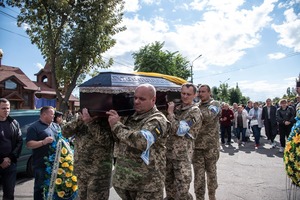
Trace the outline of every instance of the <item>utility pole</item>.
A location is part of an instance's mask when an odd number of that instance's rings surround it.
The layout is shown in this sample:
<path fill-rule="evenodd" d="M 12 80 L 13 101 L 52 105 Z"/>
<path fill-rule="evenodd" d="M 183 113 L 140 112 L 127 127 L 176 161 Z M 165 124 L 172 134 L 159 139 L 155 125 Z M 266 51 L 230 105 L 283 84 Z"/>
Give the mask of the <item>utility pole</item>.
<path fill-rule="evenodd" d="M 203 55 L 201 54 L 193 60 L 191 64 L 191 83 L 193 83 L 193 65 L 194 61 L 201 57 Z"/>

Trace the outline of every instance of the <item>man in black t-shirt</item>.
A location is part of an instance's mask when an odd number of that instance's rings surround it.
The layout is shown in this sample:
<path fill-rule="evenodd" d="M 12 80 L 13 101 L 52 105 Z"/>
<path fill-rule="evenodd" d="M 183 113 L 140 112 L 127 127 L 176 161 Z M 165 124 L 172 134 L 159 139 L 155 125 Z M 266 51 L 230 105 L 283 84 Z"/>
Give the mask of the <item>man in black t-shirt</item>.
<path fill-rule="evenodd" d="M 14 192 L 16 180 L 17 170 L 16 171 L 17 165 L 17 159 L 21 152 L 23 142 L 22 139 L 22 135 L 19 124 L 18 122 L 9 116 L 10 110 L 10 102 L 4 98 L 0 98 L 0 174 L 2 183 L 3 191 L 3 199 L 9 200 L 14 198 Z"/>
<path fill-rule="evenodd" d="M 45 179 L 46 167 L 44 159 L 45 155 L 47 157 L 49 153 L 48 152 L 50 144 L 52 143 L 59 130 L 60 130 L 59 125 L 53 122 L 55 112 L 53 107 L 49 106 L 44 106 L 46 107 L 41 108 L 40 115 L 40 119 L 34 123 L 28 128 L 27 132 L 26 143 L 28 148 L 32 149 L 33 153 L 33 158 L 34 176 L 35 180 L 34 185 L 34 200 L 43 200 L 43 190 L 42 186 Z"/>

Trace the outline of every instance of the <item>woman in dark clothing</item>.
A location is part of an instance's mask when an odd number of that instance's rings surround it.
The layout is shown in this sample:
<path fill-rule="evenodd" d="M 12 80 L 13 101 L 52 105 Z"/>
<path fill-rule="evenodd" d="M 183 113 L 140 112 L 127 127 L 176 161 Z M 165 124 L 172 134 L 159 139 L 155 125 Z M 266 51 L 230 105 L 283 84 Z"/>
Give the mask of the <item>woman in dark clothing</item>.
<path fill-rule="evenodd" d="M 221 140 L 222 144 L 225 144 L 225 133 L 227 133 L 227 144 L 230 145 L 231 145 L 231 122 L 233 118 L 234 120 L 234 114 L 232 110 L 230 109 L 228 104 L 226 103 L 225 103 L 221 113 L 220 121 L 221 133 Z"/>
<path fill-rule="evenodd" d="M 280 141 L 281 145 L 279 152 L 283 152 L 285 147 L 285 139 L 288 138 L 289 135 L 292 127 L 294 123 L 295 122 L 293 109 L 291 108 L 287 105 L 287 101 L 286 99 L 282 99 L 280 102 L 280 108 L 277 109 L 276 116 L 277 123 L 279 124 Z"/>

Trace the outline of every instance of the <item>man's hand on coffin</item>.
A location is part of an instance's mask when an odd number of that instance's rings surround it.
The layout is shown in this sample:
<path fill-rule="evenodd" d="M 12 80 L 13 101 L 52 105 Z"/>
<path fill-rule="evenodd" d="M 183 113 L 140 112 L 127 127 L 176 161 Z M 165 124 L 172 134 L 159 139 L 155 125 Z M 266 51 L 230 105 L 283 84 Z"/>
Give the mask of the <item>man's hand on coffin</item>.
<path fill-rule="evenodd" d="M 168 107 L 167 111 L 169 116 L 173 116 L 174 115 L 174 111 L 175 103 L 172 101 L 168 103 Z"/>
<path fill-rule="evenodd" d="M 105 113 L 108 115 L 109 115 L 108 120 L 109 123 L 111 128 L 113 128 L 114 125 L 119 121 L 120 121 L 120 117 L 117 112 L 118 111 L 113 110 L 109 110 L 109 111 Z"/>
<path fill-rule="evenodd" d="M 97 118 L 97 116 L 91 117 L 88 111 L 88 109 L 84 108 L 82 110 L 82 116 L 81 117 L 84 123 L 88 123 L 92 121 L 96 118 Z"/>

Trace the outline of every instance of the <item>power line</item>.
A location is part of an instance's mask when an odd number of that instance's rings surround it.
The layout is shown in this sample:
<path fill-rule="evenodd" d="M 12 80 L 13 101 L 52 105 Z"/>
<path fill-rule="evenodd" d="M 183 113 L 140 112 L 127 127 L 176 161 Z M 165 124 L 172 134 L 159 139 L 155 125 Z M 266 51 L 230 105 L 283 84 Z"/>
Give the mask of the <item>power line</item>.
<path fill-rule="evenodd" d="M 117 61 L 116 62 L 114 58 L 114 63 L 116 63 L 124 66 L 128 68 L 132 69 L 132 66 L 128 66 L 128 65 Z M 110 59 L 102 56 L 103 58 L 108 60 Z"/>
<path fill-rule="evenodd" d="M 25 38 L 30 39 L 29 37 L 22 35 L 12 31 L 8 30 L 4 28 L 1 28 L 0 26 L 0 29 L 6 31 L 20 36 Z M 5 16 L 10 17 L 16 20 L 17 20 L 17 17 L 15 17 L 7 13 L 0 10 L 0 14 L 4 15 Z M 117 61 L 116 62 L 114 58 L 114 63 L 116 63 L 122 65 L 131 69 L 132 69 L 132 66 L 128 66 L 128 65 Z M 11 9 L 8 9 L 7 7 L 7 9 L 12 11 L 18 14 L 17 12 Z M 109 60 L 109 58 L 103 57 L 104 58 L 108 60 Z"/>
<path fill-rule="evenodd" d="M 3 16 L 9 17 L 13 19 L 17 20 L 17 17 L 16 17 L 5 12 L 0 10 L 0 14 L 5 15 Z"/>
<path fill-rule="evenodd" d="M 233 72 L 242 70 L 246 70 L 252 68 L 260 66 L 266 64 L 264 63 L 260 64 L 251 65 L 247 67 L 237 69 L 233 69 L 228 71 L 216 74 L 215 74 L 204 76 L 195 77 L 195 79 L 203 78 L 207 77 L 216 76 Z M 296 56 L 300 54 L 300 52 L 292 52 L 283 58 L 279 59 L 279 60 L 288 58 L 294 56 Z M 17 17 L 14 16 L 0 10 L 0 14 L 4 15 L 4 16 L 12 18 L 16 20 L 17 20 Z M 0 29 L 6 31 L 20 36 L 25 38 L 30 39 L 29 37 L 25 36 L 15 32 L 5 29 L 0 27 Z M 132 66 L 128 66 L 128 65 L 117 61 L 116 62 L 114 58 L 114 63 L 116 63 L 122 65 L 131 69 L 132 69 Z M 7 8 L 5 9 L 7 9 L 18 14 L 20 14 L 19 13 L 11 9 Z M 110 59 L 103 57 L 104 58 L 108 60 Z"/>
<path fill-rule="evenodd" d="M 9 8 L 10 7 L 5 7 L 5 9 L 7 9 L 17 14 L 19 14 L 21 13 L 14 10 Z"/>
<path fill-rule="evenodd" d="M 226 74 L 237 71 L 250 69 L 253 68 L 261 66 L 266 64 L 267 63 L 263 63 L 259 64 L 255 64 L 248 66 L 237 69 L 234 69 L 219 73 L 215 74 L 208 75 L 204 76 L 200 76 L 193 79 L 198 79 L 203 78 L 215 76 Z M 300 55 L 300 52 L 293 52 L 288 54 L 286 54 L 288 55 L 284 57 L 277 60 L 287 59 L 287 58 L 295 56 Z"/>
<path fill-rule="evenodd" d="M 27 39 L 31 39 L 30 38 L 21 34 L 8 30 L 4 28 L 0 27 L 0 30 L 3 30 L 14 34 L 18 35 Z"/>
<path fill-rule="evenodd" d="M 126 63 L 124 64 L 132 66 L 132 63 L 126 61 L 128 60 L 120 58 L 118 59 L 122 61 L 120 62 Z"/>
<path fill-rule="evenodd" d="M 23 35 L 9 30 L 4 28 L 0 27 L 0 30 L 3 30 L 14 34 L 18 35 L 27 39 L 31 39 L 28 37 Z M 116 63 L 122 65 L 131 69 L 132 69 L 132 66 L 130 66 L 126 64 L 119 62 L 114 59 L 114 63 Z M 105 59 L 109 60 L 109 58 L 103 57 Z"/>

